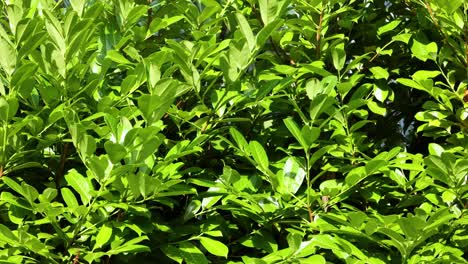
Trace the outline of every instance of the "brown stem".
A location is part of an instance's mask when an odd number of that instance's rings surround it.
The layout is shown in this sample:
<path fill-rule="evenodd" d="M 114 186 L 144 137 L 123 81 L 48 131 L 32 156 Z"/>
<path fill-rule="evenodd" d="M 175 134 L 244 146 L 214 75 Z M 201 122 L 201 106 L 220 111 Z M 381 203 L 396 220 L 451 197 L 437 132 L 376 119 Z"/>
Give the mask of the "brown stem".
<path fill-rule="evenodd" d="M 147 11 L 148 20 L 147 25 L 147 30 L 148 30 L 153 19 L 153 11 L 151 6 L 150 6 L 152 1 L 151 0 L 147 0 L 147 4 L 148 2 L 149 7 Z"/>
<path fill-rule="evenodd" d="M 314 214 L 311 208 L 309 207 L 307 207 L 309 216 L 309 221 L 312 222 L 313 222 L 314 218 Z"/>
<path fill-rule="evenodd" d="M 320 59 L 321 47 L 320 40 L 321 42 L 321 35 L 323 19 L 323 8 L 320 13 L 319 22 L 317 29 L 316 38 L 317 43 L 316 54 L 317 59 Z"/>
<path fill-rule="evenodd" d="M 58 190 L 60 187 L 60 181 L 64 175 L 65 165 L 67 158 L 68 154 L 69 146 L 70 143 L 64 143 L 63 149 L 61 154 L 59 167 L 56 173 L 55 180 L 56 189 Z"/>
<path fill-rule="evenodd" d="M 468 19 L 466 23 L 465 21 L 464 31 L 465 43 L 464 41 L 465 53 L 465 64 L 468 68 Z"/>
<path fill-rule="evenodd" d="M 73 264 L 79 264 L 80 251 L 77 251 L 76 255 L 73 260 Z"/>

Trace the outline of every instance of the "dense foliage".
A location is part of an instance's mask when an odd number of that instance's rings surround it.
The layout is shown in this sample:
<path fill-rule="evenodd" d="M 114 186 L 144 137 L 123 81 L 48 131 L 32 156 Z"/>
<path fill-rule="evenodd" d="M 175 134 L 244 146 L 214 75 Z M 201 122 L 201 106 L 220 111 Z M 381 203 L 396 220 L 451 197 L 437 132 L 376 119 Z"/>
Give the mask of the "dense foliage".
<path fill-rule="evenodd" d="M 372 263 L 466 263 L 468 248 L 468 3 L 463 0 L 159 0 L 3 0 L 0 5 L 0 263 L 197 263 Z"/>

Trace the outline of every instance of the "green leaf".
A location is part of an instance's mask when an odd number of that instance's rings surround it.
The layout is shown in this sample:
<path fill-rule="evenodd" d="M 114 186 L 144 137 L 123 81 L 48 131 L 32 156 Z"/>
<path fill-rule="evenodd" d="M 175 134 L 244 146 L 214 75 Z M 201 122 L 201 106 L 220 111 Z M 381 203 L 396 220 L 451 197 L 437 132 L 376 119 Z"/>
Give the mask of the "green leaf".
<path fill-rule="evenodd" d="M 0 97 L 0 122 L 3 121 L 8 121 L 14 117 L 15 116 L 19 106 L 18 102 L 16 98 L 8 99 L 3 98 L 5 97 Z"/>
<path fill-rule="evenodd" d="M 89 168 L 97 179 L 100 181 L 105 181 L 106 177 L 110 175 L 110 171 L 113 167 L 106 155 L 102 155 L 98 157 L 97 156 L 93 156 L 87 159 L 87 161 Z"/>
<path fill-rule="evenodd" d="M 93 250 L 100 248 L 104 245 L 109 242 L 110 238 L 112 237 L 112 233 L 113 229 L 109 224 L 103 224 L 99 229 L 99 231 L 96 237 L 96 242 L 93 248 Z"/>
<path fill-rule="evenodd" d="M 2 224 L 0 224 L 0 241 L 4 241 L 4 242 L 9 244 L 12 246 L 18 245 L 19 241 L 18 239 L 12 231 L 6 226 Z"/>
<path fill-rule="evenodd" d="M 344 67 L 346 60 L 346 54 L 344 48 L 344 43 L 339 43 L 339 44 L 332 48 L 332 54 L 333 64 L 336 70 L 337 69 L 339 72 Z"/>
<path fill-rule="evenodd" d="M 321 82 L 317 79 L 315 78 L 313 78 L 306 82 L 306 92 L 309 99 L 312 100 L 319 94 L 322 93 L 322 86 Z"/>
<path fill-rule="evenodd" d="M 264 25 L 268 25 L 268 24 L 276 19 L 277 9 L 278 5 L 277 0 L 260 0 L 258 1 L 259 5 L 261 18 L 263 22 Z"/>
<path fill-rule="evenodd" d="M 305 151 L 309 149 L 309 146 L 302 133 L 295 121 L 291 118 L 288 118 L 283 120 L 284 123 L 290 132 L 296 139 Z"/>
<path fill-rule="evenodd" d="M 403 173 L 400 169 L 395 169 L 395 171 L 389 171 L 389 177 L 399 185 L 400 187 L 405 188 L 406 186 L 407 179 Z"/>
<path fill-rule="evenodd" d="M 392 21 L 383 26 L 379 27 L 377 31 L 377 35 L 380 36 L 386 33 L 387 32 L 391 31 L 397 27 L 401 22 L 402 21 L 398 19 L 393 21 Z"/>
<path fill-rule="evenodd" d="M 148 31 L 146 35 L 146 38 L 148 38 L 162 29 L 168 28 L 171 25 L 185 18 L 183 17 L 185 16 L 179 15 L 170 17 L 158 18 L 160 17 L 154 18 L 149 27 Z"/>
<path fill-rule="evenodd" d="M 388 88 L 384 86 L 382 87 L 380 87 L 376 85 L 374 85 L 374 95 L 376 99 L 382 103 L 384 103 L 387 98 L 389 94 L 389 92 Z"/>
<path fill-rule="evenodd" d="M 161 247 L 161 249 L 167 257 L 175 261 L 180 264 L 181 262 L 182 264 L 183 260 L 181 252 L 177 247 L 170 245 L 165 245 Z"/>
<path fill-rule="evenodd" d="M 398 78 L 396 81 L 406 86 L 420 90 L 427 91 L 427 89 L 423 86 L 416 82 L 410 79 L 404 78 Z"/>
<path fill-rule="evenodd" d="M 374 67 L 370 68 L 370 70 L 373 74 L 375 79 L 388 79 L 389 75 L 388 71 L 383 68 L 379 66 Z"/>
<path fill-rule="evenodd" d="M 405 240 L 400 234 L 393 230 L 388 228 L 380 228 L 376 231 L 383 234 L 387 236 L 391 239 L 390 243 L 386 242 L 389 244 L 397 248 L 397 249 L 400 253 L 402 256 L 406 256 L 407 252 L 405 245 Z"/>
<path fill-rule="evenodd" d="M 408 43 L 412 35 L 411 33 L 401 33 L 403 34 L 399 34 L 392 37 L 392 40 L 397 41 L 404 42 L 405 44 L 409 44 Z"/>
<path fill-rule="evenodd" d="M 83 15 L 83 12 L 85 4 L 86 3 L 85 0 L 70 0 L 70 3 L 72 7 L 77 13 L 80 17 Z"/>
<path fill-rule="evenodd" d="M 322 113 L 327 111 L 329 108 L 333 106 L 336 101 L 335 98 L 325 94 L 320 94 L 314 98 L 310 104 L 310 117 L 313 122 L 314 122 L 319 118 Z"/>
<path fill-rule="evenodd" d="M 179 244 L 179 249 L 186 263 L 195 264 L 208 264 L 208 261 L 204 254 L 199 250 L 196 246 L 189 242 L 182 242 L 180 243 Z"/>
<path fill-rule="evenodd" d="M 151 95 L 147 94 L 141 95 L 138 99 L 138 106 L 142 112 L 143 116 L 149 124 L 151 124 L 161 119 L 170 107 L 175 99 L 175 91 L 169 88 L 164 94 L 160 96 L 156 94 Z"/>
<path fill-rule="evenodd" d="M 295 158 L 289 157 L 286 161 L 283 167 L 283 171 L 284 175 L 283 180 L 284 187 L 285 187 L 288 193 L 292 193 L 293 194 L 297 193 L 303 182 L 306 175 L 306 172 L 296 160 Z"/>
<path fill-rule="evenodd" d="M 368 106 L 369 110 L 370 110 L 374 113 L 380 115 L 385 116 L 387 112 L 385 107 L 380 106 L 379 103 L 378 103 L 374 101 L 368 101 Z"/>
<path fill-rule="evenodd" d="M 14 48 L 12 44 L 0 37 L 0 54 L 2 54 L 2 58 L 0 61 L 0 65 L 7 74 L 11 76 L 13 73 L 15 69 L 16 63 L 16 53 Z"/>
<path fill-rule="evenodd" d="M 348 174 L 345 179 L 346 184 L 351 187 L 355 186 L 358 183 L 362 180 L 366 178 L 369 174 L 366 173 L 365 167 L 358 167 L 353 169 L 348 173 Z"/>
<path fill-rule="evenodd" d="M 64 188 L 61 188 L 61 192 L 63 199 L 68 207 L 72 209 L 77 207 L 79 206 L 78 201 L 77 201 L 75 196 L 71 190 L 66 187 L 62 187 Z"/>
<path fill-rule="evenodd" d="M 441 157 L 441 154 L 445 151 L 443 147 L 436 143 L 430 143 L 428 149 L 429 147 L 429 153 L 432 155 Z"/>
<path fill-rule="evenodd" d="M 256 37 L 256 47 L 258 48 L 262 48 L 264 44 L 265 44 L 267 40 L 272 34 L 275 31 L 282 25 L 284 24 L 284 20 L 283 19 L 279 19 L 270 23 L 259 31 Z"/>
<path fill-rule="evenodd" d="M 308 256 L 310 257 L 300 259 L 299 262 L 302 264 L 326 264 L 326 260 L 323 256 L 319 255 L 315 255 L 311 256 Z"/>
<path fill-rule="evenodd" d="M 206 237 L 199 237 L 200 242 L 205 249 L 209 252 L 214 255 L 223 257 L 227 258 L 228 252 L 228 247 L 224 244 L 216 240 Z"/>
<path fill-rule="evenodd" d="M 420 60 L 425 62 L 428 59 L 432 60 L 436 60 L 438 49 L 437 44 L 434 42 L 430 42 L 432 43 L 425 44 L 414 38 L 413 39 L 413 43 L 411 46 L 412 55 Z"/>
<path fill-rule="evenodd" d="M 290 233 L 287 235 L 287 239 L 289 247 L 293 252 L 297 251 L 300 248 L 302 241 L 303 236 L 297 233 Z"/>
<path fill-rule="evenodd" d="M 194 217 L 197 212 L 201 209 L 201 202 L 198 200 L 193 199 L 193 200 L 189 201 L 191 202 L 186 206 L 185 211 L 183 217 L 184 221 L 186 221 Z"/>
<path fill-rule="evenodd" d="M 440 75 L 442 73 L 439 71 L 434 71 L 418 70 L 420 71 L 416 71 L 412 76 L 413 80 L 418 81 L 416 82 L 422 81 L 427 79 L 431 79 L 436 77 Z"/>
<path fill-rule="evenodd" d="M 39 197 L 39 194 L 37 190 L 32 186 L 24 182 L 22 182 L 20 186 L 17 182 L 12 179 L 8 177 L 3 177 L 3 182 L 9 187 L 21 195 L 32 205 L 34 205 L 34 201 Z"/>
<path fill-rule="evenodd" d="M 65 176 L 65 178 L 68 184 L 76 191 L 77 191 L 81 198 L 82 203 L 85 205 L 89 204 L 91 200 L 92 196 L 91 191 L 92 189 L 88 180 L 84 177 L 77 171 L 75 169 L 71 169 Z"/>
<path fill-rule="evenodd" d="M 125 20 L 125 27 L 128 28 L 129 28 L 134 24 L 146 13 L 147 13 L 148 7 L 149 6 L 141 5 L 136 5 L 128 12 L 126 17 Z"/>
<path fill-rule="evenodd" d="M 257 164 L 264 170 L 268 170 L 269 164 L 268 156 L 267 155 L 263 147 L 259 142 L 255 141 L 250 141 L 249 145 L 249 149 L 252 156 Z"/>
<path fill-rule="evenodd" d="M 245 138 L 238 130 L 233 127 L 232 126 L 229 130 L 232 138 L 233 138 L 239 148 L 245 152 L 249 153 L 248 150 L 248 144 Z"/>
<path fill-rule="evenodd" d="M 114 50 L 109 50 L 106 57 L 115 62 L 119 64 L 131 64 L 131 62 L 118 52 Z"/>
<path fill-rule="evenodd" d="M 248 22 L 242 13 L 236 13 L 236 17 L 240 27 L 240 29 L 246 40 L 250 51 L 253 51 L 255 48 L 256 44 L 254 35 Z"/>
<path fill-rule="evenodd" d="M 439 0 L 433 2 L 440 7 L 444 11 L 449 15 L 450 15 L 453 13 L 463 5 L 464 1 L 462 0 Z M 466 5 L 466 2 L 465 3 Z"/>
<path fill-rule="evenodd" d="M 371 160 L 368 162 L 367 163 L 365 167 L 366 173 L 367 175 L 371 175 L 378 171 L 387 166 L 387 162 L 388 161 L 376 159 L 378 160 L 373 159 L 375 160 Z"/>
<path fill-rule="evenodd" d="M 105 141 L 104 147 L 111 161 L 111 162 L 115 164 L 120 162 L 127 154 L 127 151 L 125 147 L 119 144 L 111 142 L 112 141 L 107 141 L 106 143 Z"/>
<path fill-rule="evenodd" d="M 321 130 L 319 129 L 321 128 L 308 126 L 306 124 L 301 130 L 301 134 L 304 139 L 305 140 L 308 147 L 312 146 L 312 145 L 320 136 Z"/>

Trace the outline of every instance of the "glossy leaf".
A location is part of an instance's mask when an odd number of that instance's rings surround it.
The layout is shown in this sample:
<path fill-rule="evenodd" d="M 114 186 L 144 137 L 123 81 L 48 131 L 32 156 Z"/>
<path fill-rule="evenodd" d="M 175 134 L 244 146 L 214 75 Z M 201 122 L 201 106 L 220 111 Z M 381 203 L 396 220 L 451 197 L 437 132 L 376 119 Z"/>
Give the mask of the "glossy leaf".
<path fill-rule="evenodd" d="M 227 257 L 228 253 L 228 247 L 222 243 L 216 240 L 206 237 L 201 237 L 199 238 L 200 242 L 207 251 L 214 255 L 223 257 Z"/>

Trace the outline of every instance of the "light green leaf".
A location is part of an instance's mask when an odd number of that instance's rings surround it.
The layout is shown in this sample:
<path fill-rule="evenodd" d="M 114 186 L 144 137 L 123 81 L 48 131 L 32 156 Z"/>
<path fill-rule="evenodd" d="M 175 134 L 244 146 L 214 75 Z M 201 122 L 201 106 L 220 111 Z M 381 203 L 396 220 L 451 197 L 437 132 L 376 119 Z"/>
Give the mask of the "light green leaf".
<path fill-rule="evenodd" d="M 9 177 L 3 177 L 2 179 L 5 184 L 13 190 L 24 197 L 28 196 L 27 195 L 20 184 L 19 184 L 14 180 Z"/>
<path fill-rule="evenodd" d="M 277 0 L 259 0 L 260 15 L 264 25 L 268 25 L 271 22 L 276 19 L 277 9 L 278 5 Z"/>
<path fill-rule="evenodd" d="M 441 157 L 441 154 L 445 151 L 443 147 L 436 143 L 430 143 L 428 149 L 429 147 L 429 152 L 432 156 L 433 155 Z"/>
<path fill-rule="evenodd" d="M 420 90 L 427 91 L 423 86 L 416 82 L 410 79 L 404 78 L 398 78 L 396 81 L 406 86 Z"/>
<path fill-rule="evenodd" d="M 256 46 L 257 48 L 261 48 L 265 43 L 272 33 L 276 30 L 282 25 L 284 24 L 284 20 L 283 19 L 279 19 L 270 23 L 259 31 L 256 37 Z"/>
<path fill-rule="evenodd" d="M 306 92 L 309 99 L 312 100 L 319 94 L 322 93 L 322 85 L 320 81 L 316 78 L 313 78 L 306 82 Z"/>
<path fill-rule="evenodd" d="M 299 260 L 300 264 L 326 264 L 326 260 L 323 256 L 319 255 L 315 255 L 304 258 L 303 258 Z"/>
<path fill-rule="evenodd" d="M 16 53 L 14 47 L 8 42 L 2 38 L 0 36 L 0 54 L 2 54 L 2 57 L 0 61 L 0 65 L 7 74 L 11 76 L 13 73 L 15 69 L 16 63 Z"/>
<path fill-rule="evenodd" d="M 227 258 L 228 252 L 229 251 L 228 247 L 224 244 L 216 240 L 206 237 L 199 237 L 200 242 L 205 249 L 209 252 L 214 255 L 223 257 Z"/>
<path fill-rule="evenodd" d="M 111 162 L 115 164 L 120 162 L 127 154 L 127 151 L 125 147 L 117 143 L 114 143 L 110 141 L 106 141 L 108 142 L 105 142 L 104 147 L 108 155 Z"/>
<path fill-rule="evenodd" d="M 453 191 L 449 190 L 443 192 L 441 197 L 442 197 L 443 202 L 448 203 L 453 203 L 457 197 L 457 196 Z"/>
<path fill-rule="evenodd" d="M 296 160 L 295 158 L 289 157 L 286 161 L 283 167 L 283 171 L 284 175 L 283 182 L 284 186 L 288 192 L 294 194 L 298 191 L 302 184 L 306 175 L 306 172 Z"/>
<path fill-rule="evenodd" d="M 175 99 L 175 90 L 169 88 L 164 94 L 160 96 L 156 94 L 151 95 L 147 94 L 141 95 L 138 99 L 138 106 L 142 112 L 143 116 L 149 124 L 151 124 L 161 119 L 170 107 Z"/>
<path fill-rule="evenodd" d="M 392 21 L 383 26 L 379 27 L 377 31 L 378 36 L 380 36 L 386 33 L 387 32 L 391 31 L 397 27 L 401 22 L 402 21 L 398 19 L 393 21 Z"/>
<path fill-rule="evenodd" d="M 309 146 L 301 133 L 301 131 L 295 121 L 291 118 L 286 118 L 288 119 L 284 119 L 283 121 L 288 129 L 291 133 L 296 139 L 305 151 L 306 150 L 310 147 Z"/>
<path fill-rule="evenodd" d="M 432 2 L 435 3 L 437 5 L 444 11 L 449 15 L 450 15 L 453 13 L 463 5 L 464 1 L 462 0 L 439 0 Z M 465 7 L 465 12 L 466 10 L 466 5 Z"/>
<path fill-rule="evenodd" d="M 392 40 L 397 41 L 404 42 L 405 44 L 409 44 L 408 43 L 412 35 L 411 33 L 401 33 L 403 34 L 399 34 L 392 37 Z"/>
<path fill-rule="evenodd" d="M 373 113 L 384 116 L 386 115 L 386 108 L 381 106 L 377 103 L 373 101 L 369 101 L 368 103 L 368 107 Z"/>
<path fill-rule="evenodd" d="M 62 187 L 64 188 L 61 188 L 61 192 L 63 199 L 68 207 L 72 209 L 78 207 L 79 205 L 77 200 L 75 196 L 71 190 L 66 187 Z"/>
<path fill-rule="evenodd" d="M 439 71 L 434 71 L 420 70 L 416 72 L 412 75 L 413 80 L 418 81 L 416 82 L 422 81 L 427 79 L 431 79 L 436 77 L 440 75 L 442 73 Z"/>
<path fill-rule="evenodd" d="M 332 47 L 332 54 L 333 64 L 336 70 L 337 69 L 339 71 L 343 68 L 346 61 L 346 54 L 344 48 L 344 43 L 340 43 L 334 47 Z"/>
<path fill-rule="evenodd" d="M 385 86 L 383 87 L 382 88 L 376 85 L 374 85 L 374 95 L 377 100 L 383 103 L 384 103 L 388 96 L 389 92 L 387 88 Z"/>
<path fill-rule="evenodd" d="M 385 69 L 379 66 L 374 67 L 370 68 L 370 70 L 373 74 L 375 79 L 388 79 L 389 75 L 388 71 Z"/>
<path fill-rule="evenodd" d="M 65 178 L 68 184 L 76 191 L 77 191 L 81 198 L 82 203 L 85 205 L 89 204 L 90 201 L 92 197 L 91 191 L 92 189 L 88 180 L 84 177 L 77 171 L 75 169 L 71 169 L 65 176 Z"/>
<path fill-rule="evenodd" d="M 287 236 L 288 245 L 290 249 L 294 252 L 298 250 L 300 248 L 303 236 L 297 233 L 289 233 Z"/>
<path fill-rule="evenodd" d="M 301 134 L 305 141 L 308 147 L 312 146 L 312 145 L 319 137 L 321 132 L 320 128 L 306 125 L 304 126 L 303 126 L 301 130 Z"/>
<path fill-rule="evenodd" d="M 239 148 L 240 149 L 248 153 L 248 144 L 245 138 L 238 130 L 233 127 L 232 126 L 229 130 L 232 138 L 233 138 Z"/>
<path fill-rule="evenodd" d="M 11 246 L 16 245 L 19 243 L 18 239 L 12 231 L 6 226 L 2 224 L 0 224 L 0 241 L 3 241 L 11 245 Z"/>
<path fill-rule="evenodd" d="M 147 33 L 146 38 L 148 38 L 162 29 L 167 28 L 171 25 L 185 18 L 183 17 L 185 16 L 179 15 L 176 16 L 160 18 L 159 17 L 152 20 Z"/>
<path fill-rule="evenodd" d="M 320 94 L 314 98 L 310 104 L 311 108 L 310 109 L 310 117 L 313 122 L 324 112 L 326 112 L 329 108 L 333 106 L 336 101 L 333 97 L 326 94 Z"/>
<path fill-rule="evenodd" d="M 78 16 L 82 17 L 84 8 L 86 2 L 84 1 L 86 0 L 70 0 L 70 3 L 73 9 L 77 12 Z"/>
<path fill-rule="evenodd" d="M 395 169 L 395 171 L 389 171 L 389 177 L 399 185 L 399 186 L 404 188 L 406 185 L 407 179 L 403 173 L 400 169 Z"/>
<path fill-rule="evenodd" d="M 255 48 L 256 44 L 254 35 L 248 22 L 242 13 L 236 13 L 236 17 L 240 27 L 240 29 L 246 40 L 250 51 L 253 51 Z"/>
<path fill-rule="evenodd" d="M 90 170 L 91 170 L 94 175 L 98 181 L 102 181 L 106 179 L 107 176 L 109 176 L 113 166 L 112 164 L 106 155 L 102 155 L 100 156 L 92 156 L 90 157 L 86 160 Z"/>
<path fill-rule="evenodd" d="M 422 61 L 426 61 L 428 59 L 432 60 L 436 60 L 437 55 L 438 51 L 438 47 L 436 43 L 434 42 L 433 42 L 426 44 L 423 43 L 418 41 L 417 39 L 413 38 L 413 43 L 411 47 L 412 55 Z"/>
<path fill-rule="evenodd" d="M 161 249 L 164 253 L 166 256 L 180 264 L 181 262 L 182 264 L 183 260 L 181 252 L 177 247 L 170 245 L 164 245 Z"/>
<path fill-rule="evenodd" d="M 106 57 L 115 62 L 121 64 L 131 64 L 131 62 L 118 52 L 114 50 L 109 50 Z"/>
<path fill-rule="evenodd" d="M 179 250 L 181 251 L 182 255 L 182 256 L 187 264 L 208 264 L 208 261 L 204 254 L 199 250 L 196 246 L 189 242 L 182 242 L 180 243 L 179 244 Z"/>
<path fill-rule="evenodd" d="M 383 160 L 378 160 L 372 160 L 368 161 L 365 167 L 365 168 L 367 175 L 371 175 L 378 171 L 387 165 L 387 161 Z"/>
<path fill-rule="evenodd" d="M 268 171 L 269 163 L 268 157 L 262 145 L 258 142 L 254 140 L 255 141 L 250 141 L 249 145 L 249 149 L 252 156 L 257 164 L 263 169 Z"/>
<path fill-rule="evenodd" d="M 96 237 L 96 242 L 92 250 L 100 248 L 107 243 L 108 243 L 112 235 L 113 228 L 107 224 L 103 224 L 99 229 L 99 231 Z"/>

